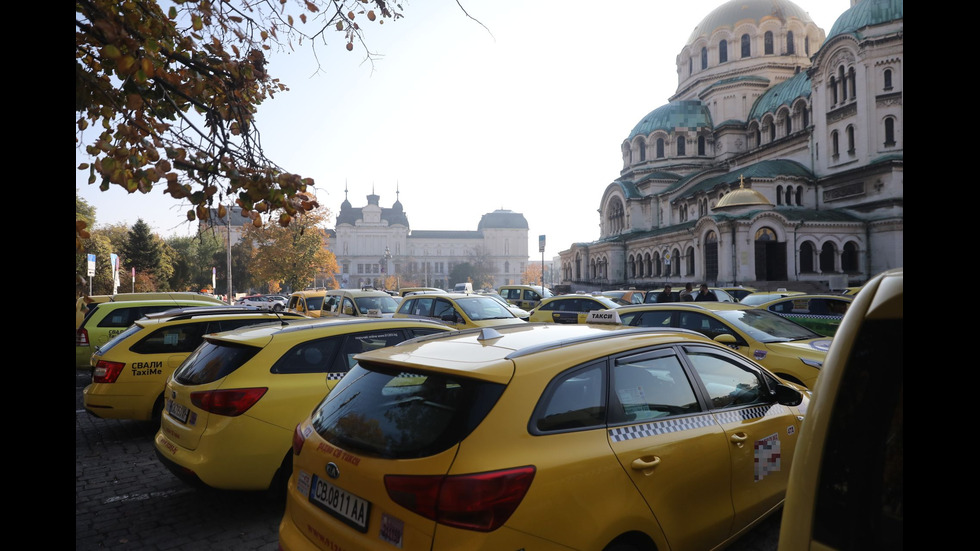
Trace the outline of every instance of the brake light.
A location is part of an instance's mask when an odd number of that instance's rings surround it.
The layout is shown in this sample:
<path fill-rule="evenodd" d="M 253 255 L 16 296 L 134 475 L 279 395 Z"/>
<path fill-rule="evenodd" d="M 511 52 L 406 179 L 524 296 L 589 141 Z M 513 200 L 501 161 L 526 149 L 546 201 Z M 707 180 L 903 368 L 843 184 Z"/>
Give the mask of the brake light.
<path fill-rule="evenodd" d="M 295 455 L 300 455 L 304 442 L 305 444 L 306 437 L 303 433 L 302 426 L 302 422 L 296 426 L 293 434 L 292 443 L 292 450 Z"/>
<path fill-rule="evenodd" d="M 89 337 L 86 329 L 81 328 L 76 331 L 76 346 L 89 346 Z"/>
<path fill-rule="evenodd" d="M 125 366 L 124 363 L 99 360 L 92 372 L 92 379 L 93 383 L 114 383 Z"/>
<path fill-rule="evenodd" d="M 246 388 L 242 389 L 234 389 L 193 392 L 190 397 L 193 405 L 203 410 L 216 414 L 234 417 L 243 414 L 250 408 L 267 392 L 268 388 Z"/>
<path fill-rule="evenodd" d="M 502 526 L 516 509 L 529 489 L 535 473 L 535 466 L 526 466 L 499 471 L 455 476 L 414 476 L 386 475 L 384 479 L 386 490 L 393 501 L 420 515 L 448 526 L 483 532 L 489 532 Z"/>

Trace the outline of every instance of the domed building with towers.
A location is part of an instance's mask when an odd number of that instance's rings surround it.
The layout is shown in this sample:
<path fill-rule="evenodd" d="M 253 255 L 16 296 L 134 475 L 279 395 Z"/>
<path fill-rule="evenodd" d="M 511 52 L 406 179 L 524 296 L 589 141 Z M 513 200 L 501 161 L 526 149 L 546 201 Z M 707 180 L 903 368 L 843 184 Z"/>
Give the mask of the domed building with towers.
<path fill-rule="evenodd" d="M 623 166 L 618 177 L 605 187 L 599 202 L 599 238 L 594 242 L 576 243 L 560 253 L 562 283 L 576 290 L 633 286 L 645 289 L 672 280 L 761 287 L 838 288 L 858 284 L 885 270 L 903 266 L 903 98 L 903 0 L 854 0 L 826 35 L 799 6 L 788 0 L 731 0 L 709 13 L 694 29 L 676 59 L 678 85 L 673 96 L 641 118 L 621 144 Z"/>

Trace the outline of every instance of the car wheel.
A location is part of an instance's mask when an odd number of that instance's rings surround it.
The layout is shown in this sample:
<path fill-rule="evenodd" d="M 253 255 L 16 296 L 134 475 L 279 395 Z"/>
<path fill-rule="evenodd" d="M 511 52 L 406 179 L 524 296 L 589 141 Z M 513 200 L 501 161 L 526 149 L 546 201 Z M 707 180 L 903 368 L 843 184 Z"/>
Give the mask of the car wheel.
<path fill-rule="evenodd" d="M 161 420 L 163 407 L 164 403 L 164 398 L 162 393 L 155 402 L 153 407 L 151 411 L 151 421 L 155 423 L 159 424 Z"/>
<path fill-rule="evenodd" d="M 283 306 L 280 304 L 275 304 L 273 307 L 273 311 L 277 312 L 281 312 L 283 310 Z"/>
<path fill-rule="evenodd" d="M 293 462 L 293 454 L 291 448 L 286 454 L 279 468 L 274 475 L 267 493 L 268 497 L 273 500 L 286 499 L 288 481 L 291 475 Z"/>

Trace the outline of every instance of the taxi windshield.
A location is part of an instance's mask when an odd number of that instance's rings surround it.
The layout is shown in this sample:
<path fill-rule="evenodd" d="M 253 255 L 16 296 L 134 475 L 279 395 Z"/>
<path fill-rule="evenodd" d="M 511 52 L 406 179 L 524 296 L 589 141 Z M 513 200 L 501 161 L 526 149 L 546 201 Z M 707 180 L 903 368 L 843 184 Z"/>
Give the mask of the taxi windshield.
<path fill-rule="evenodd" d="M 731 325 L 747 334 L 755 340 L 766 343 L 771 342 L 781 342 L 817 338 L 821 337 L 821 335 L 781 316 L 765 310 L 744 309 L 746 310 L 719 310 L 714 313 L 726 320 Z"/>
<path fill-rule="evenodd" d="M 307 310 L 320 310 L 324 301 L 325 297 L 321 296 L 316 297 L 309 297 L 306 299 L 307 305 Z"/>
<path fill-rule="evenodd" d="M 390 296 L 374 296 L 370 297 L 362 297 L 355 299 L 358 309 L 363 313 L 373 310 L 379 310 L 384 314 L 395 313 L 398 307 L 398 303 Z"/>
<path fill-rule="evenodd" d="M 491 319 L 507 319 L 516 317 L 509 309 L 489 297 L 483 296 L 475 296 L 466 298 L 457 299 L 457 303 L 471 320 L 477 321 Z"/>

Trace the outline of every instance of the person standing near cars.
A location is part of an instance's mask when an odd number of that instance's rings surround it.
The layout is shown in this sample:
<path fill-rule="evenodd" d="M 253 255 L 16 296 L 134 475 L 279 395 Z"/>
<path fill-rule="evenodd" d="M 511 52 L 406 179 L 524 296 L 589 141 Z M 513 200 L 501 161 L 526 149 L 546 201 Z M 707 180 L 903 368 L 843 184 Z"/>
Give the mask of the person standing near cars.
<path fill-rule="evenodd" d="M 693 285 L 691 282 L 687 282 L 683 291 L 681 291 L 679 295 L 680 301 L 692 301 L 694 300 L 692 296 L 693 289 Z"/>
<path fill-rule="evenodd" d="M 656 302 L 659 303 L 673 302 L 674 301 L 671 287 L 668 283 L 661 292 L 657 295 Z"/>
<path fill-rule="evenodd" d="M 718 301 L 716 294 L 712 291 L 710 291 L 706 283 L 702 283 L 699 289 L 699 293 L 695 301 Z"/>

